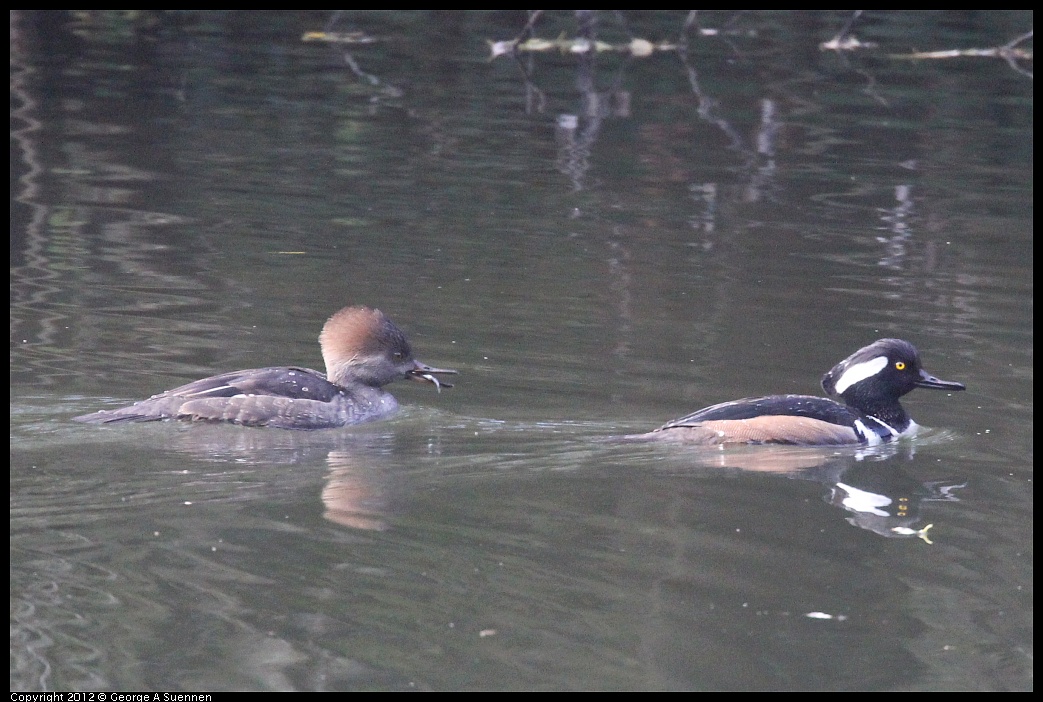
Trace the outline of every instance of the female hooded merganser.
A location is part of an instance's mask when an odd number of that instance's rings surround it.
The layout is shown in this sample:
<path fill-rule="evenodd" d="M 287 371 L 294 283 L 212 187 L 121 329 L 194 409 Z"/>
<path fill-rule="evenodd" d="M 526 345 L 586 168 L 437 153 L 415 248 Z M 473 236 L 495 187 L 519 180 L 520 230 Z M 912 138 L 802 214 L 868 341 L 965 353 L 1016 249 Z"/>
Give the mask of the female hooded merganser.
<path fill-rule="evenodd" d="M 672 440 L 701 445 L 756 444 L 829 445 L 848 444 L 875 445 L 914 431 L 917 426 L 897 400 L 917 387 L 955 391 L 964 390 L 963 384 L 941 380 L 927 373 L 922 367 L 918 352 L 911 343 L 897 339 L 881 339 L 857 351 L 824 375 L 821 385 L 827 394 L 840 400 L 801 395 L 781 395 L 742 399 L 711 406 L 679 419 L 674 420 L 651 432 L 633 437 L 645 440 Z"/>
<path fill-rule="evenodd" d="M 382 419 L 396 410 L 399 403 L 381 387 L 399 378 L 428 382 L 439 388 L 453 386 L 439 380 L 436 374 L 457 374 L 455 370 L 431 368 L 414 359 L 410 346 L 403 332 L 381 311 L 364 307 L 344 307 L 327 320 L 319 337 L 326 373 L 299 367 L 276 367 L 235 371 L 199 380 L 167 391 L 124 408 L 100 411 L 74 418 L 86 423 L 145 422 L 171 418 L 292 429 L 319 429 L 337 427 Z"/>

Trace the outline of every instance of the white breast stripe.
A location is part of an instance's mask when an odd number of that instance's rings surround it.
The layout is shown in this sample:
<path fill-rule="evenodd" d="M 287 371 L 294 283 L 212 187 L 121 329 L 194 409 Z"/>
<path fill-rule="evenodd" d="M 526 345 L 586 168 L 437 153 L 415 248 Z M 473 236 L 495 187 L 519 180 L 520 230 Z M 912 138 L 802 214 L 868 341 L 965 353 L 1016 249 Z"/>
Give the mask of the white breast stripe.
<path fill-rule="evenodd" d="M 904 436 L 911 436 L 915 435 L 918 431 L 920 427 L 915 421 L 910 420 L 909 426 L 905 430 L 903 433 Z"/>
<path fill-rule="evenodd" d="M 876 445 L 882 443 L 881 437 L 874 431 L 873 431 L 868 427 L 859 419 L 855 419 L 854 424 L 855 432 L 864 439 L 868 445 Z"/>
<path fill-rule="evenodd" d="M 886 429 L 892 438 L 899 436 L 899 432 L 889 425 L 876 417 L 871 417 L 875 422 Z"/>

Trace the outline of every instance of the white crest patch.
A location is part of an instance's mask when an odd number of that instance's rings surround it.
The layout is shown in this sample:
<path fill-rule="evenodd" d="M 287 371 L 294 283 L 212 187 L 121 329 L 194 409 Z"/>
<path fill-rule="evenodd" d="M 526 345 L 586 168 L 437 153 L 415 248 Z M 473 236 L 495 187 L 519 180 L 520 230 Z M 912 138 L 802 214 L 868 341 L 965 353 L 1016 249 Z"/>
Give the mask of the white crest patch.
<path fill-rule="evenodd" d="M 889 359 L 885 356 L 879 356 L 870 360 L 855 364 L 845 370 L 837 380 L 835 384 L 835 390 L 837 394 L 842 394 L 850 387 L 859 382 L 875 375 L 884 369 L 889 363 Z"/>
<path fill-rule="evenodd" d="M 892 505 L 892 500 L 887 496 L 866 491 L 838 482 L 836 487 L 844 491 L 847 495 L 842 501 L 843 505 L 847 508 L 860 513 L 867 513 L 882 517 L 893 516 L 882 508 Z"/>

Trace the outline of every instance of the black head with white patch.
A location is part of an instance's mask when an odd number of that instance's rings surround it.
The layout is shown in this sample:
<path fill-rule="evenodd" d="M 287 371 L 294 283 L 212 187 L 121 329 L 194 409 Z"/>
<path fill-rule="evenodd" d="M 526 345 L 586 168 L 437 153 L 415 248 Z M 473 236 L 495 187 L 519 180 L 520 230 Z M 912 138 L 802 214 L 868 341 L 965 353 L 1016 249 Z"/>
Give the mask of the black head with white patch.
<path fill-rule="evenodd" d="M 842 399 L 844 403 L 866 414 L 879 419 L 901 432 L 910 421 L 897 399 L 916 388 L 923 388 L 956 391 L 964 390 L 965 386 L 960 383 L 940 380 L 926 372 L 923 368 L 916 348 L 908 342 L 900 339 L 881 339 L 859 350 L 838 364 L 822 378 L 822 387 L 828 395 Z"/>

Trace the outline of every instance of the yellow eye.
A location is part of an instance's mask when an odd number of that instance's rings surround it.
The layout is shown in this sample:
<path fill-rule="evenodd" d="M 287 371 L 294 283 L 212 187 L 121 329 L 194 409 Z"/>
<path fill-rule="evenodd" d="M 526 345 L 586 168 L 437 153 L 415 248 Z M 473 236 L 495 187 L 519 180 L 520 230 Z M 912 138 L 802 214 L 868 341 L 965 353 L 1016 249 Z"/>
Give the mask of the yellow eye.
<path fill-rule="evenodd" d="M 903 370 L 906 368 L 906 364 L 903 361 L 899 361 L 895 363 L 895 367 L 899 370 Z"/>

